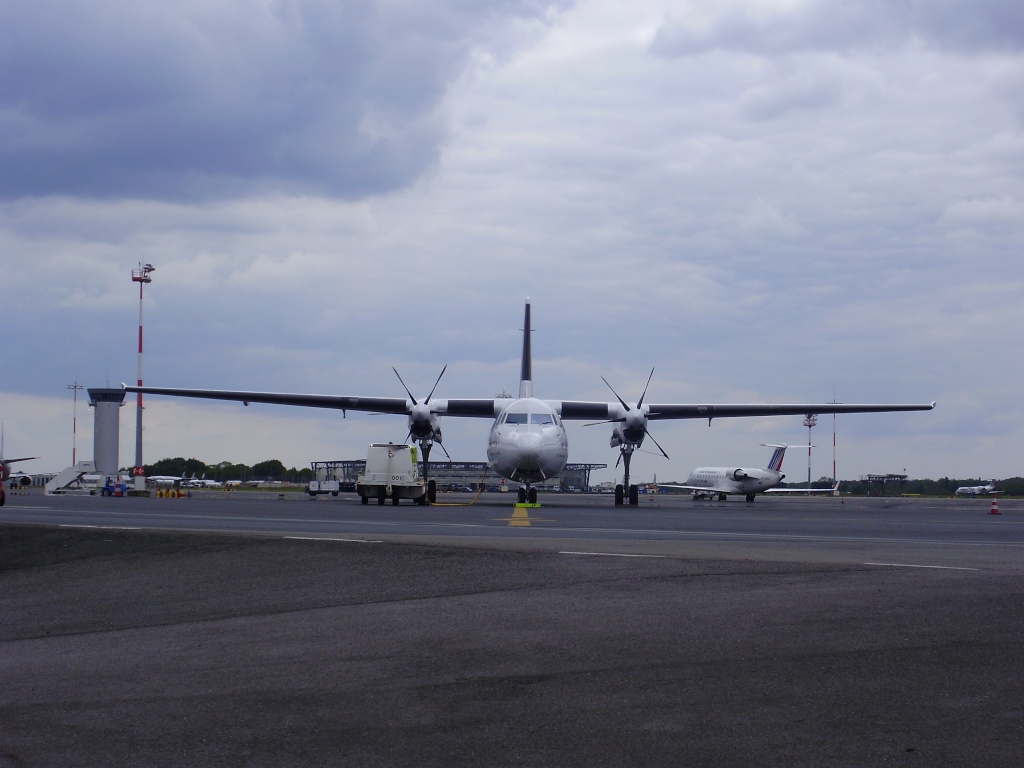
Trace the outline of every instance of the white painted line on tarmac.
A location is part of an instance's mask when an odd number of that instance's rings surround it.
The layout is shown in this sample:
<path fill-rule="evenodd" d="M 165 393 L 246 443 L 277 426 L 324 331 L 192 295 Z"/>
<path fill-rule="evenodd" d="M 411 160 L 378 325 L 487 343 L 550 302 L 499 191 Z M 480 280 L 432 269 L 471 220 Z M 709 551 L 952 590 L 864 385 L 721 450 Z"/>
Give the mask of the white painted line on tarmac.
<path fill-rule="evenodd" d="M 89 529 L 112 530 L 142 530 L 142 528 L 137 526 L 123 526 L 101 525 L 75 524 L 59 524 L 57 527 L 82 529 L 81 528 Z"/>
<path fill-rule="evenodd" d="M 383 540 L 373 540 L 346 538 L 325 537 L 305 536 L 286 536 L 282 538 L 291 540 L 314 541 L 328 541 L 350 543 L 383 543 Z"/>
<path fill-rule="evenodd" d="M 591 552 L 569 551 L 562 551 L 558 553 L 562 555 L 583 556 L 614 557 L 631 558 L 665 559 L 665 555 L 635 554 L 603 552 Z"/>
<path fill-rule="evenodd" d="M 867 562 L 863 565 L 871 566 L 894 567 L 908 568 L 931 569 L 973 571 L 979 571 L 979 568 L 930 565 L 911 564 L 891 563 L 883 563 Z"/>

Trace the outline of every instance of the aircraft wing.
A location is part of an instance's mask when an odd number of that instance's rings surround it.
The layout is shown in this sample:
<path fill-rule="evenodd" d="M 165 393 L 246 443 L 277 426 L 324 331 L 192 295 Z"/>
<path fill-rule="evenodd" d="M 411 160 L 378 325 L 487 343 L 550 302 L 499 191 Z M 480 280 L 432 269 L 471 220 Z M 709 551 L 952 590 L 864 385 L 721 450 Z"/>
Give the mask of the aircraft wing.
<path fill-rule="evenodd" d="M 24 458 L 5 459 L 0 459 L 0 463 L 7 464 L 30 460 L 40 458 L 38 457 L 22 457 Z"/>
<path fill-rule="evenodd" d="M 932 410 L 936 405 L 935 401 L 925 404 L 842 404 L 828 403 L 806 404 L 652 404 L 643 406 L 649 420 L 688 419 L 707 419 L 731 417 L 753 417 L 758 416 L 861 413 Z M 619 403 L 605 403 L 581 401 L 550 401 L 560 407 L 560 413 L 563 419 L 571 420 L 584 419 L 612 419 L 621 418 L 622 408 Z"/>
<path fill-rule="evenodd" d="M 805 488 L 783 488 L 775 487 L 767 489 L 764 493 L 797 493 L 805 495 L 812 494 L 835 494 L 838 490 L 839 482 L 829 488 L 813 488 L 809 490 Z"/>
<path fill-rule="evenodd" d="M 704 486 L 694 486 L 682 484 L 664 483 L 656 483 L 657 487 L 662 488 L 668 488 L 680 490 L 684 490 L 697 491 L 711 493 L 736 493 L 735 489 L 720 489 L 716 487 Z"/>
<path fill-rule="evenodd" d="M 377 413 L 408 414 L 412 404 L 406 398 L 341 396 L 243 391 L 142 387 L 122 385 L 127 392 L 169 396 L 232 401 L 238 402 L 301 406 Z M 450 416 L 494 418 L 498 412 L 496 404 L 506 401 L 490 399 L 436 399 L 431 403 L 433 412 Z"/>

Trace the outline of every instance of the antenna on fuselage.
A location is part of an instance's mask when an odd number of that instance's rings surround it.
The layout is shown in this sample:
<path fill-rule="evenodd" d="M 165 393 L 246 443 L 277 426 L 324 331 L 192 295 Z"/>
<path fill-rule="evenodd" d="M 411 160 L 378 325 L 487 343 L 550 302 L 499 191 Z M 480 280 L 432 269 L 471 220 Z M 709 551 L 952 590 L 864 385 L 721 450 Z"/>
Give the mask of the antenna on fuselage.
<path fill-rule="evenodd" d="M 521 376 L 519 394 L 519 398 L 533 397 L 532 362 L 531 339 L 531 306 L 529 296 L 525 305 L 522 358 L 521 365 Z"/>

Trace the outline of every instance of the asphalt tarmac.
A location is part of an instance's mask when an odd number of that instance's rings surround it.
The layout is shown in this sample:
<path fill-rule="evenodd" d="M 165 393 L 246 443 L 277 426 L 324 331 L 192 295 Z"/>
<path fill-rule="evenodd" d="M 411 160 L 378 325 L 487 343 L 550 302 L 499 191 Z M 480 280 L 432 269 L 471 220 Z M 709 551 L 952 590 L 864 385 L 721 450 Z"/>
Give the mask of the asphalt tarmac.
<path fill-rule="evenodd" d="M 690 502 L 645 500 L 637 510 L 617 510 L 598 498 L 551 500 L 522 525 L 504 502 L 473 508 L 362 508 L 349 500 L 257 498 L 71 500 L 9 496 L 0 520 L 0 766 L 309 766 L 938 765 L 1011 766 L 1024 756 L 1024 598 L 1020 502 L 1001 502 L 1002 516 L 988 515 L 988 502 L 873 500 L 839 506 L 835 500 L 694 506 Z"/>

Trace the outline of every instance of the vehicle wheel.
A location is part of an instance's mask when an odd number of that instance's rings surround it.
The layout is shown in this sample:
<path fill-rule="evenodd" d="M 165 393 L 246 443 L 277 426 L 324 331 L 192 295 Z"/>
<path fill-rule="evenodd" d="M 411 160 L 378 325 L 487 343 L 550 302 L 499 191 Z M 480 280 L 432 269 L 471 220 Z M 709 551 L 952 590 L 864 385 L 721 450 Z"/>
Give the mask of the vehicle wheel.
<path fill-rule="evenodd" d="M 432 504 L 436 503 L 437 493 L 437 488 L 435 480 L 428 480 L 427 496 L 427 500 Z"/>
<path fill-rule="evenodd" d="M 361 503 L 364 505 L 367 505 L 369 501 L 368 497 L 364 495 L 365 496 L 360 496 Z"/>
<path fill-rule="evenodd" d="M 631 484 L 629 487 L 628 494 L 629 506 L 638 506 L 639 500 L 639 493 L 638 486 Z"/>
<path fill-rule="evenodd" d="M 315 499 L 316 495 L 316 493 L 312 491 L 311 491 L 309 492 L 308 492 L 310 497 Z"/>
<path fill-rule="evenodd" d="M 331 495 L 336 498 L 339 494 L 339 492 L 337 491 L 332 491 Z"/>
<path fill-rule="evenodd" d="M 527 499 L 529 503 L 533 504 L 537 504 L 537 489 L 532 487 L 527 490 Z"/>
<path fill-rule="evenodd" d="M 400 498 L 398 489 L 397 488 L 392 491 L 392 502 L 394 506 L 398 506 L 400 502 Z"/>
<path fill-rule="evenodd" d="M 624 489 L 622 484 L 617 484 L 615 487 L 614 498 L 615 496 L 615 506 L 622 506 L 624 502 Z"/>
<path fill-rule="evenodd" d="M 5 504 L 6 496 L 5 492 L 1 486 L 0 489 L 0 506 L 3 506 Z"/>
<path fill-rule="evenodd" d="M 378 494 L 378 505 L 384 505 L 387 497 L 386 490 L 384 487 L 380 487 Z"/>

